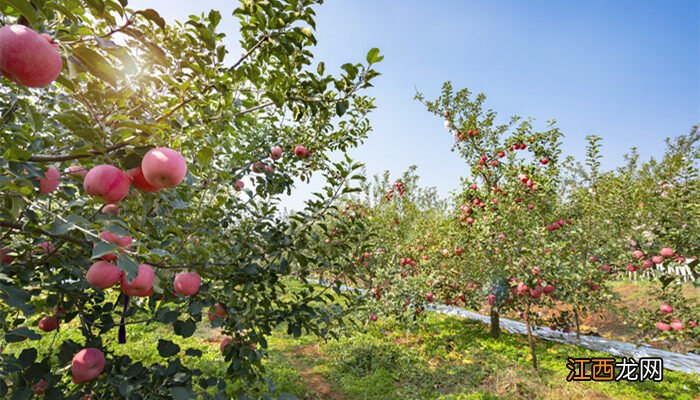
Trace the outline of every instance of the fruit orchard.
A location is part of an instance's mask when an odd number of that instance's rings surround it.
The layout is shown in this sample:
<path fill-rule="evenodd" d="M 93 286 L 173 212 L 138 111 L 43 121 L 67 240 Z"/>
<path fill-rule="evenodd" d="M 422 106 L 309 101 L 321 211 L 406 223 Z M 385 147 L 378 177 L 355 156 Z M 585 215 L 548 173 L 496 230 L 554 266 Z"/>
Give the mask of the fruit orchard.
<path fill-rule="evenodd" d="M 268 384 L 271 398 L 276 390 L 265 369 L 269 337 L 280 328 L 293 337 L 312 334 L 321 339 L 334 338 L 393 316 L 420 324 L 430 304 L 456 305 L 490 314 L 490 336 L 499 338 L 501 316 L 514 316 L 526 322 L 532 366 L 537 369 L 537 344 L 530 330 L 534 324 L 579 334 L 581 321 L 616 301 L 610 283 L 636 274 L 659 282 L 654 309 L 644 309 L 630 316 L 645 339 L 688 343 L 698 351 L 700 304 L 687 297 L 683 289 L 700 283 L 700 182 L 698 178 L 700 135 L 696 127 L 668 143 L 662 160 L 642 161 L 633 149 L 620 169 L 602 171 L 599 138 L 591 135 L 584 163 L 562 156 L 563 134 L 553 121 L 538 130 L 533 120 L 514 117 L 501 124 L 484 97 L 445 83 L 438 99 L 415 98 L 442 121 L 469 173 L 452 199 L 439 199 L 434 189 L 421 187 L 415 167 L 393 181 L 388 173 L 366 182 L 362 166 L 347 155 L 368 137 L 374 100 L 368 93 L 383 57 L 377 47 L 332 73 L 313 55 L 316 6 L 321 0 L 243 1 L 233 15 L 240 25 L 240 55 L 227 48 L 218 26 L 224 16 L 215 11 L 170 24 L 155 9 L 132 9 L 125 0 L 0 0 L 0 187 L 3 193 L 0 220 L 0 395 L 4 398 L 90 399 L 225 398 L 249 395 L 247 385 Z M 141 327 L 169 332 L 185 340 L 206 326 L 222 334 L 218 355 L 227 365 L 222 376 L 183 359 L 201 357 L 203 352 L 160 337 L 155 344 L 159 362 L 148 364 L 118 350 Z M 282 199 L 313 176 L 323 176 L 324 186 L 301 211 L 284 213 Z M 667 271 L 675 266 L 689 268 L 694 282 L 684 282 Z M 341 291 L 341 284 L 366 289 L 366 294 Z M 317 284 L 318 278 L 332 283 L 327 288 Z"/>

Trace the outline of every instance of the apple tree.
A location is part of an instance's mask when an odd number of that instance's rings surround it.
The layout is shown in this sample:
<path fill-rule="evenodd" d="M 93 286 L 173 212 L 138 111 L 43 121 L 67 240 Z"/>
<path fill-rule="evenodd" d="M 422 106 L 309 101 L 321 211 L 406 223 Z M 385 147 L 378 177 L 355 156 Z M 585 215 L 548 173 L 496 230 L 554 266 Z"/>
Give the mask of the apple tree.
<path fill-rule="evenodd" d="M 345 230 L 349 242 L 359 242 L 362 229 L 353 228 L 356 221 L 337 218 L 340 198 L 359 183 L 358 165 L 346 157 L 334 162 L 329 154 L 342 154 L 361 143 L 371 129 L 366 116 L 374 108 L 373 99 L 361 93 L 378 75 L 373 66 L 382 59 L 377 49 L 369 50 L 363 63 L 345 63 L 338 74 L 329 74 L 323 62 L 314 61 L 314 8 L 321 0 L 243 1 L 233 14 L 239 25 L 240 52 L 228 49 L 218 25 L 224 16 L 216 11 L 168 24 L 155 9 L 130 9 L 126 0 L 1 0 L 0 5 L 0 150 L 0 250 L 0 371 L 0 397 L 23 399 L 37 392 L 55 398 L 223 398 L 234 383 L 259 381 L 265 375 L 261 365 L 270 332 L 281 324 L 294 336 L 306 331 L 325 336 L 344 324 L 344 312 L 305 280 L 313 264 L 350 264 L 349 256 L 341 249 L 315 252 L 315 226 L 332 220 Z M 211 376 L 187 364 L 183 355 L 197 357 L 198 353 L 167 340 L 141 345 L 156 346 L 163 361 L 147 366 L 137 354 L 119 355 L 114 350 L 129 338 L 130 325 L 168 326 L 178 336 L 190 337 L 199 326 L 210 323 L 223 331 L 222 356 L 229 364 L 224 378 Z M 280 197 L 293 191 L 295 182 L 308 180 L 314 173 L 323 173 L 327 187 L 301 210 L 284 216 L 280 211 Z M 48 349 L 33 345 L 44 335 L 55 335 Z M 69 340 L 57 332 L 75 331 Z"/>

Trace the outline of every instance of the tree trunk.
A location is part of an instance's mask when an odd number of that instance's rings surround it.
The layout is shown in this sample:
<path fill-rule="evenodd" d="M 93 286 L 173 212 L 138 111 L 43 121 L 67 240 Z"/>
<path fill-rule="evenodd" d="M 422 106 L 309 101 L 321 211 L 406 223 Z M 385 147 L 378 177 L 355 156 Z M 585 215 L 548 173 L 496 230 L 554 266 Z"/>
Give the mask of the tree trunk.
<path fill-rule="evenodd" d="M 527 335 L 531 353 L 533 367 L 536 371 L 538 369 L 537 364 L 537 359 L 535 351 L 535 347 L 529 318 L 529 313 L 530 305 L 528 304 L 525 314 L 525 319 Z"/>
<path fill-rule="evenodd" d="M 495 306 L 491 306 L 490 317 L 490 333 L 492 338 L 498 338 L 500 335 L 501 330 L 500 329 L 500 325 L 499 314 L 498 310 Z"/>
<path fill-rule="evenodd" d="M 578 312 L 576 308 L 574 308 L 575 324 L 576 329 L 577 339 L 580 339 L 580 325 L 579 316 Z"/>

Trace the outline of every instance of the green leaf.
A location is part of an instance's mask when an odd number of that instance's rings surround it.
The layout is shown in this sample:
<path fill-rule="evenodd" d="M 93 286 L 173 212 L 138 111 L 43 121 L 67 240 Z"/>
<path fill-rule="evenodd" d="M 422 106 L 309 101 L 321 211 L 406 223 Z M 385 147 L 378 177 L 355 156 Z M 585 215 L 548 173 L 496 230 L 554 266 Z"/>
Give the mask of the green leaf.
<path fill-rule="evenodd" d="M 135 13 L 141 15 L 147 19 L 155 23 L 162 29 L 164 30 L 166 25 L 165 21 L 156 10 L 152 9 L 146 9 L 144 10 L 140 10 Z"/>
<path fill-rule="evenodd" d="M 196 396 L 191 388 L 187 387 L 173 387 L 171 390 L 171 395 L 172 399 L 177 400 L 187 400 L 196 398 Z"/>
<path fill-rule="evenodd" d="M 96 245 L 93 249 L 91 258 L 94 259 L 99 258 L 107 254 L 111 253 L 115 250 L 119 248 L 119 246 L 113 243 L 109 242 L 103 242 L 96 243 Z"/>
<path fill-rule="evenodd" d="M 131 282 L 138 274 L 139 267 L 137 262 L 130 257 L 125 254 L 119 253 L 117 255 L 117 264 L 118 268 L 126 273 L 127 282 Z"/>
<path fill-rule="evenodd" d="M 366 59 L 366 61 L 370 64 L 371 64 L 382 61 L 384 57 L 379 55 L 380 51 L 378 48 L 371 48 L 367 54 Z"/>
<path fill-rule="evenodd" d="M 349 106 L 349 104 L 347 100 L 343 100 L 336 103 L 336 113 L 339 117 L 340 116 L 344 115 L 347 110 Z"/>
<path fill-rule="evenodd" d="M 183 337 L 183 338 L 187 338 L 193 335 L 196 329 L 196 323 L 193 319 L 189 319 L 185 321 L 180 320 L 176 321 L 173 326 L 176 334 Z"/>
<path fill-rule="evenodd" d="M 73 49 L 73 55 L 87 71 L 100 79 L 105 81 L 116 87 L 117 81 L 118 71 L 101 55 L 93 50 L 85 46 L 78 46 Z"/>
<path fill-rule="evenodd" d="M 7 3 L 11 5 L 14 9 L 18 11 L 28 20 L 31 25 L 35 24 L 36 20 L 36 12 L 34 8 L 28 0 L 6 0 Z"/>
<path fill-rule="evenodd" d="M 211 147 L 205 146 L 200 149 L 197 153 L 197 162 L 203 166 L 208 166 L 211 162 L 212 159 L 214 155 L 214 151 Z"/>
<path fill-rule="evenodd" d="M 176 344 L 169 340 L 159 339 L 158 342 L 157 347 L 160 357 L 170 357 L 175 355 L 180 352 L 180 347 Z"/>

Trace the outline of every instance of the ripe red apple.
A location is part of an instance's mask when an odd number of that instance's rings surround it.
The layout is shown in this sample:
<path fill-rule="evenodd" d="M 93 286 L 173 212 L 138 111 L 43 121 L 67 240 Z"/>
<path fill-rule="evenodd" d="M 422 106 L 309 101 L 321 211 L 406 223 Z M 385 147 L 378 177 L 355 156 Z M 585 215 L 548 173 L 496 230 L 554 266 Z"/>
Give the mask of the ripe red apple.
<path fill-rule="evenodd" d="M 659 254 L 664 257 L 668 258 L 673 257 L 674 253 L 672 249 L 667 247 L 665 247 L 660 250 Z"/>
<path fill-rule="evenodd" d="M 112 232 L 108 231 L 102 231 L 99 236 L 103 241 L 113 243 L 127 250 L 129 250 L 133 241 L 132 237 L 128 235 L 120 236 Z M 111 261 L 117 260 L 117 253 L 110 253 L 102 256 L 101 258 L 102 260 Z"/>
<path fill-rule="evenodd" d="M 495 303 L 496 298 L 494 294 L 489 294 L 487 297 L 487 301 L 489 305 L 494 305 Z"/>
<path fill-rule="evenodd" d="M 38 249 L 39 252 L 45 254 L 51 254 L 55 253 L 57 249 L 56 248 L 51 242 L 46 241 L 41 243 L 36 246 L 40 249 Z"/>
<path fill-rule="evenodd" d="M 82 166 L 78 165 L 72 165 L 74 166 L 67 167 L 64 171 L 65 174 L 70 176 L 77 177 L 82 177 L 84 178 L 88 171 L 88 169 Z"/>
<path fill-rule="evenodd" d="M 642 260 L 642 266 L 647 269 L 652 268 L 654 265 L 654 263 L 650 260 Z"/>
<path fill-rule="evenodd" d="M 39 33 L 25 26 L 16 24 L 0 28 L 0 72 L 9 79 L 21 85 L 35 88 L 47 86 L 59 76 L 62 68 L 62 61 L 57 45 L 49 35 Z"/>
<path fill-rule="evenodd" d="M 56 190 L 59 184 L 60 173 L 57 169 L 53 167 L 49 167 L 45 173 L 44 177 L 38 178 L 39 184 L 39 190 L 40 194 L 47 194 L 51 193 Z"/>
<path fill-rule="evenodd" d="M 543 292 L 548 295 L 554 292 L 555 289 L 553 285 L 549 284 L 548 284 L 543 287 Z"/>
<path fill-rule="evenodd" d="M 77 384 L 95 379 L 103 372 L 106 360 L 103 354 L 99 349 L 93 348 L 85 348 L 77 353 L 72 360 L 71 366 L 72 378 L 73 382 Z"/>
<path fill-rule="evenodd" d="M 244 182 L 240 180 L 236 180 L 234 184 L 234 190 L 237 191 L 241 191 L 245 186 Z"/>
<path fill-rule="evenodd" d="M 535 266 L 531 269 L 531 273 L 536 276 L 539 275 L 540 271 L 540 267 L 539 266 Z"/>
<path fill-rule="evenodd" d="M 174 282 L 174 288 L 176 293 L 186 296 L 190 296 L 195 294 L 198 292 L 201 285 L 201 279 L 200 275 L 196 272 L 181 272 L 175 275 Z"/>
<path fill-rule="evenodd" d="M 657 256 L 652 256 L 651 260 L 656 264 L 661 264 L 663 262 L 663 258 L 662 256 L 656 255 Z"/>
<path fill-rule="evenodd" d="M 213 321 L 218 318 L 222 318 L 222 319 L 226 317 L 227 313 L 226 309 L 220 304 L 216 303 L 218 304 L 211 306 L 208 312 L 208 317 L 209 321 Z"/>
<path fill-rule="evenodd" d="M 131 181 L 128 175 L 116 167 L 109 165 L 98 165 L 89 170 L 84 179 L 83 186 L 86 193 L 99 198 L 106 203 L 111 204 L 117 203 L 125 197 L 129 191 Z"/>
<path fill-rule="evenodd" d="M 609 265 L 602 265 L 599 267 L 609 273 L 611 270 L 611 269 Z"/>
<path fill-rule="evenodd" d="M 39 329 L 45 332 L 50 332 L 58 328 L 60 320 L 54 316 L 45 316 L 39 321 L 38 326 Z"/>
<path fill-rule="evenodd" d="M 644 257 L 644 253 L 643 252 L 639 250 L 636 250 L 632 252 L 632 256 L 637 259 L 640 259 Z"/>
<path fill-rule="evenodd" d="M 663 322 L 660 321 L 656 323 L 656 327 L 660 330 L 664 331 L 668 331 L 671 329 L 670 325 L 667 324 Z"/>
<path fill-rule="evenodd" d="M 531 204 L 526 207 L 530 210 L 532 210 L 536 207 L 535 206 Z"/>
<path fill-rule="evenodd" d="M 378 319 L 378 318 L 376 314 L 372 314 L 370 317 L 370 319 L 372 322 L 376 322 Z"/>
<path fill-rule="evenodd" d="M 150 149 L 143 158 L 141 167 L 146 181 L 153 186 L 161 189 L 173 187 L 177 185 L 185 178 L 187 171 L 186 161 L 180 153 L 172 149 L 163 147 Z"/>
<path fill-rule="evenodd" d="M 299 145 L 294 148 L 294 154 L 299 158 L 304 158 L 308 157 L 308 153 L 306 149 L 303 146 Z"/>
<path fill-rule="evenodd" d="M 565 333 L 570 333 L 571 331 L 570 327 L 567 327 L 563 329 L 562 332 Z"/>
<path fill-rule="evenodd" d="M 270 157 L 274 160 L 278 160 L 282 155 L 282 150 L 280 147 L 276 146 L 272 148 L 270 152 Z"/>
<path fill-rule="evenodd" d="M 689 326 L 693 328 L 697 326 L 698 325 L 697 322 L 690 320 L 687 321 L 687 322 Z"/>
<path fill-rule="evenodd" d="M 549 160 L 546 158 L 542 158 L 540 161 L 541 164 L 544 165 L 548 164 Z"/>
<path fill-rule="evenodd" d="M 222 354 L 225 353 L 225 350 L 227 346 L 231 343 L 232 343 L 232 339 L 229 337 L 224 337 L 221 342 L 220 345 L 220 350 Z"/>
<path fill-rule="evenodd" d="M 127 171 L 127 175 L 131 178 L 131 183 L 137 188 L 145 192 L 156 192 L 160 190 L 160 188 L 154 186 L 149 183 L 145 178 L 143 174 L 142 167 L 137 167 L 131 169 Z"/>
<path fill-rule="evenodd" d="M 0 248 L 0 262 L 7 264 L 9 264 L 14 260 L 14 256 L 10 255 L 9 254 L 11 250 L 7 248 Z"/>
<path fill-rule="evenodd" d="M 131 296 L 146 297 L 153 293 L 153 285 L 155 277 L 155 274 L 151 266 L 146 264 L 139 264 L 139 270 L 136 278 L 135 278 L 129 283 L 125 273 L 121 275 L 121 291 L 125 294 Z"/>
<path fill-rule="evenodd" d="M 43 378 L 41 378 L 37 383 L 33 384 L 31 388 L 34 393 L 34 394 L 39 395 L 39 396 L 44 394 L 48 386 L 48 382 Z"/>
<path fill-rule="evenodd" d="M 539 299 L 541 296 L 543 292 L 543 288 L 539 285 L 538 285 L 534 288 L 536 289 L 531 289 L 529 290 L 530 294 L 531 297 L 535 299 Z"/>
<path fill-rule="evenodd" d="M 117 216 L 120 214 L 120 209 L 118 205 L 114 204 L 108 204 L 104 206 L 103 206 L 101 210 L 101 212 L 106 214 L 107 213 Z"/>
<path fill-rule="evenodd" d="M 670 326 L 673 330 L 678 331 L 682 329 L 683 329 L 684 326 L 682 322 L 678 320 L 673 320 L 675 321 L 671 322 Z"/>
<path fill-rule="evenodd" d="M 115 285 L 121 280 L 123 273 L 116 265 L 106 261 L 96 261 L 88 270 L 86 276 L 87 282 L 92 286 L 104 289 L 110 288 Z"/>
<path fill-rule="evenodd" d="M 503 151 L 501 151 L 497 153 L 498 157 L 502 158 L 503 156 L 504 158 L 505 154 Z"/>
<path fill-rule="evenodd" d="M 428 302 L 432 302 L 434 299 L 434 294 L 431 292 L 430 292 L 426 295 L 426 299 Z"/>
<path fill-rule="evenodd" d="M 668 304 L 666 303 L 662 303 L 660 307 L 660 311 L 664 313 L 669 314 L 673 312 L 673 308 Z"/>

